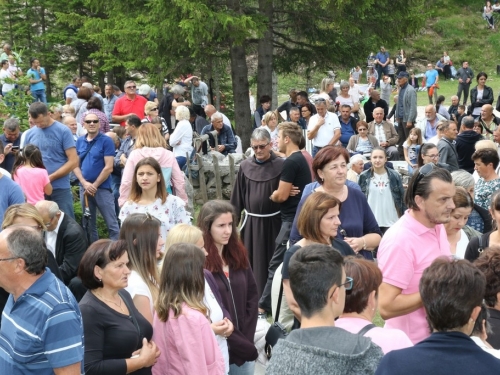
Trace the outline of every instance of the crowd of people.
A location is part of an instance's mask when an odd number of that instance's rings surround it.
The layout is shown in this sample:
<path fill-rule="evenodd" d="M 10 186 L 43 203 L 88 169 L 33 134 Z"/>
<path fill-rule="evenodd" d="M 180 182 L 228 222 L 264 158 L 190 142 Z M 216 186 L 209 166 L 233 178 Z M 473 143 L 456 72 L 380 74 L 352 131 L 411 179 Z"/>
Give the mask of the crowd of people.
<path fill-rule="evenodd" d="M 241 145 L 228 118 L 208 102 L 207 85 L 195 75 L 177 83 L 159 100 L 150 86 L 127 81 L 123 92 L 109 83 L 102 98 L 86 77 L 76 77 L 64 91 L 65 106 L 48 107 L 39 95 L 29 107 L 30 128 L 21 133 L 18 118 L 5 118 L 0 143 L 0 311 L 0 368 L 2 373 L 77 374 L 254 374 L 257 361 L 266 366 L 268 374 L 368 374 L 431 373 L 446 360 L 450 364 L 438 372 L 443 374 L 487 372 L 500 364 L 500 278 L 495 271 L 500 261 L 500 232 L 499 121 L 493 113 L 493 90 L 486 85 L 487 74 L 480 72 L 470 93 L 471 105 L 466 108 L 472 72 L 465 61 L 457 74 L 460 91 L 446 111 L 441 97 L 425 108 L 425 118 L 417 119 L 415 79 L 407 71 L 408 60 L 402 49 L 394 61 L 383 47 L 370 63 L 371 83 L 365 93 L 358 86 L 363 76 L 358 66 L 336 92 L 333 78 L 323 79 L 320 93 L 312 102 L 305 91 L 290 91 L 290 99 L 274 110 L 269 96 L 260 97 L 247 157 L 239 166 L 229 201 L 210 200 L 197 213 L 189 211 L 185 170 L 195 149 L 194 138 L 204 134 L 204 152 L 235 153 Z M 270 329 L 266 319 L 273 315 L 289 334 L 275 344 L 264 344 L 257 332 Z M 109 238 L 99 238 L 97 210 L 105 221 Z M 75 198 L 82 208 L 82 223 L 75 221 Z M 377 312 L 385 321 L 384 328 L 373 325 Z M 395 86 L 397 93 L 391 112 L 388 101 Z M 306 148 L 306 141 L 313 143 L 310 155 Z M 396 167 L 407 163 L 406 173 Z"/>

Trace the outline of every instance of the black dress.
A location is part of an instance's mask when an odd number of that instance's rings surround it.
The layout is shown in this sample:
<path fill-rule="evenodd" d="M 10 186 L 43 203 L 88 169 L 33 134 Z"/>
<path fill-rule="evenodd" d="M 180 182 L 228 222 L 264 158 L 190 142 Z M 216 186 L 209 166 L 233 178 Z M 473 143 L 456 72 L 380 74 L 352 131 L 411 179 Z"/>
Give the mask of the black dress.
<path fill-rule="evenodd" d="M 139 312 L 135 307 L 129 293 L 122 289 L 119 293 L 123 300 L 127 302 L 130 314 L 134 314 L 137 322 L 137 328 L 131 316 L 120 313 L 108 306 L 88 290 L 79 304 L 83 319 L 85 344 L 84 367 L 86 375 L 125 375 L 127 368 L 125 360 L 131 357 L 133 352 L 141 348 L 143 338 L 151 339 L 153 332 L 152 326 Z M 151 367 L 141 369 L 129 374 L 140 375 L 152 375 Z"/>

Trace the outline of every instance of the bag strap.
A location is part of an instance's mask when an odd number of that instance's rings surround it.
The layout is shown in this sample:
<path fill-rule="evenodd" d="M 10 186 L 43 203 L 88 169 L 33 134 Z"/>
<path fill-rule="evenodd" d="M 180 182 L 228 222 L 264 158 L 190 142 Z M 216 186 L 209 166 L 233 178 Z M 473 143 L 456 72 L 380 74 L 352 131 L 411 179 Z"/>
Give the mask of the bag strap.
<path fill-rule="evenodd" d="M 360 330 L 357 334 L 363 336 L 369 331 L 377 326 L 373 324 L 368 324 Z"/>
<path fill-rule="evenodd" d="M 478 237 L 479 239 L 478 252 L 480 255 L 483 251 L 483 246 L 482 239 L 483 235 L 482 235 Z"/>
<path fill-rule="evenodd" d="M 101 135 L 101 133 L 99 133 L 90 143 L 85 152 L 80 158 L 80 167 L 82 166 L 83 162 L 93 146 L 96 142 L 97 140 Z"/>
<path fill-rule="evenodd" d="M 132 309 L 132 307 L 124 296 L 120 293 L 121 297 L 128 309 L 133 323 L 137 330 L 139 335 L 140 340 L 138 341 L 142 341 L 143 337 L 142 333 L 134 313 Z"/>
<path fill-rule="evenodd" d="M 283 280 L 281 280 L 280 287 L 279 295 L 276 312 L 275 317 L 275 322 L 278 322 L 279 318 L 280 311 L 282 299 L 283 293 Z"/>

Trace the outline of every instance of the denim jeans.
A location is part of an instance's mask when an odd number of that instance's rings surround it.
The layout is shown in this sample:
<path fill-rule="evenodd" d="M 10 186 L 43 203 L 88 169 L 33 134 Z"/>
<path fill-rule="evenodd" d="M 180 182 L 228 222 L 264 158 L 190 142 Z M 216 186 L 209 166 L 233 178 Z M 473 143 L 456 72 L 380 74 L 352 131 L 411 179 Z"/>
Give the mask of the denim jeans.
<path fill-rule="evenodd" d="M 179 167 L 181 170 L 181 172 L 184 168 L 186 164 L 187 158 L 182 156 L 177 156 L 176 159 L 178 163 Z"/>
<path fill-rule="evenodd" d="M 92 243 L 98 240 L 97 221 L 97 212 L 96 208 L 98 208 L 102 215 L 107 226 L 110 240 L 118 240 L 119 234 L 119 229 L 114 203 L 114 197 L 111 189 L 102 188 L 98 188 L 96 194 L 93 196 L 87 195 L 91 216 L 90 220 L 91 230 L 91 241 Z M 80 191 L 80 198 L 82 206 L 82 211 L 85 211 L 84 190 L 81 186 Z"/>
<path fill-rule="evenodd" d="M 46 104 L 47 104 L 45 89 L 39 89 L 41 90 L 37 90 L 31 91 L 31 95 L 32 95 L 34 100 L 32 101 L 35 102 L 39 101 Z"/>
<path fill-rule="evenodd" d="M 73 195 L 70 188 L 66 189 L 54 189 L 50 196 L 45 196 L 46 200 L 49 200 L 57 203 L 60 210 L 74 219 L 75 218 L 73 204 Z"/>
<path fill-rule="evenodd" d="M 312 152 L 312 156 L 314 159 L 315 155 L 324 147 L 321 147 L 313 146 Z"/>
<path fill-rule="evenodd" d="M 111 181 L 112 185 L 112 190 L 114 198 L 116 216 L 118 217 L 119 216 L 120 208 L 118 204 L 118 199 L 120 195 L 120 192 L 119 192 L 121 184 L 121 176 L 118 176 L 113 174 L 111 175 L 112 179 Z"/>
<path fill-rule="evenodd" d="M 253 362 L 245 362 L 243 365 L 239 366 L 235 365 L 237 364 L 231 364 L 230 367 L 229 371 L 229 375 L 254 375 L 255 369 L 255 361 L 251 361 Z"/>

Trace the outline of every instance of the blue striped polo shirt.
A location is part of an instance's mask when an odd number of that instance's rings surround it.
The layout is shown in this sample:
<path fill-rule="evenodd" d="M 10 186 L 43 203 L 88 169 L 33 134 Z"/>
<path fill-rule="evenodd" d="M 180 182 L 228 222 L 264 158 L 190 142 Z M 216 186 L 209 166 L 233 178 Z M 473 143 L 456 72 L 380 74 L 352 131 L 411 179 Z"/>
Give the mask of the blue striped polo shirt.
<path fill-rule="evenodd" d="M 38 279 L 15 301 L 10 294 L 2 315 L 0 331 L 0 374 L 42 375 L 54 373 L 53 369 L 64 367 L 81 362 L 81 373 L 84 374 L 83 365 L 84 347 L 82 318 L 78 304 L 69 289 L 46 268 L 45 273 Z"/>

